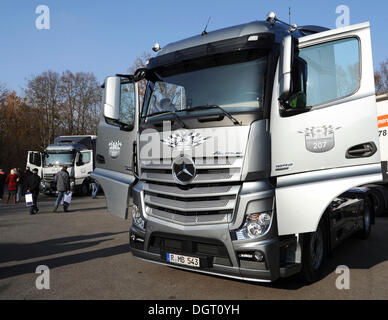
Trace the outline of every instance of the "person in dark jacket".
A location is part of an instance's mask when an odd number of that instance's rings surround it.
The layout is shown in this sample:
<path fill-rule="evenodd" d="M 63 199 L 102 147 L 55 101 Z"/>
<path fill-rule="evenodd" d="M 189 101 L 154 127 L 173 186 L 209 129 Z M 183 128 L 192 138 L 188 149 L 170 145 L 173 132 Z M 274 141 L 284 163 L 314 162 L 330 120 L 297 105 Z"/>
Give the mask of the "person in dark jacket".
<path fill-rule="evenodd" d="M 56 172 L 55 178 L 56 188 L 58 192 L 58 195 L 53 212 L 56 212 L 58 207 L 66 192 L 66 193 L 70 192 L 70 179 L 69 175 L 67 171 L 67 167 L 65 164 L 57 174 Z M 65 202 L 63 202 L 63 207 L 65 212 L 69 211 L 68 210 L 68 204 Z"/>
<path fill-rule="evenodd" d="M 30 167 L 26 167 L 25 171 L 21 174 L 20 182 L 22 186 L 21 196 L 24 196 L 26 192 L 27 188 L 27 185 L 26 185 L 28 177 L 33 174 L 30 169 Z"/>
<path fill-rule="evenodd" d="M 0 169 L 0 202 L 3 198 L 4 194 L 4 188 L 5 184 L 6 176 L 3 170 L 4 169 Z"/>
<path fill-rule="evenodd" d="M 38 169 L 34 168 L 31 174 L 26 177 L 24 182 L 26 187 L 26 191 L 31 193 L 32 195 L 33 200 L 33 204 L 30 208 L 30 214 L 35 214 L 39 212 L 39 207 L 38 209 L 37 203 L 39 192 L 39 188 L 41 179 L 38 175 Z"/>

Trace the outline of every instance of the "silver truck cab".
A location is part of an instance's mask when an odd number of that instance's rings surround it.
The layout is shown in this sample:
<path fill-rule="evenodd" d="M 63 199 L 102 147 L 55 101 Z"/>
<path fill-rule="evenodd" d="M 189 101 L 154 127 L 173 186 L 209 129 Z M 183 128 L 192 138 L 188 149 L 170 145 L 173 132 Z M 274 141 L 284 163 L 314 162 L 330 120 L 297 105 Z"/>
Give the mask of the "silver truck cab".
<path fill-rule="evenodd" d="M 123 218 L 131 217 L 130 248 L 135 257 L 162 264 L 195 271 L 254 281 L 271 281 L 302 271 L 309 282 L 318 278 L 325 255 L 347 236 L 356 233 L 365 238 L 369 233 L 373 215 L 366 189 L 356 187 L 382 179 L 378 140 L 369 22 L 334 30 L 314 26 L 295 27 L 280 23 L 272 12 L 265 21 L 257 21 L 207 33 L 170 44 L 162 48 L 145 69 L 139 69 L 134 75 L 109 77 L 105 81 L 104 111 L 100 121 L 97 146 L 97 165 L 92 175 L 104 188 L 110 213 Z M 142 107 L 138 97 L 138 81 L 147 80 L 147 88 Z"/>

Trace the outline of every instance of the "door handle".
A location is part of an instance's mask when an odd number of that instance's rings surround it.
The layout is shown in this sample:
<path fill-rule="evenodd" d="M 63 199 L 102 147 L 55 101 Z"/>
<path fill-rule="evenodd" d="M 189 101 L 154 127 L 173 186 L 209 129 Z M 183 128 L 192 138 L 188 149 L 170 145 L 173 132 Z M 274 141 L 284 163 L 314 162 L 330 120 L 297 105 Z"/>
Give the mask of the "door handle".
<path fill-rule="evenodd" d="M 368 142 L 362 144 L 356 145 L 348 149 L 345 156 L 348 159 L 358 158 L 369 157 L 376 153 L 377 149 L 377 148 L 374 142 Z"/>

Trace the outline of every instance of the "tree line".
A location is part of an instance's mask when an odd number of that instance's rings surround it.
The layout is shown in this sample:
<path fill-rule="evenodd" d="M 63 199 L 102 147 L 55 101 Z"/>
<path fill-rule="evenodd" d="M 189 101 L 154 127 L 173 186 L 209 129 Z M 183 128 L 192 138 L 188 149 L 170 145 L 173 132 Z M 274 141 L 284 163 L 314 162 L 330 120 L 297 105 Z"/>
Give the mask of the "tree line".
<path fill-rule="evenodd" d="M 103 92 L 97 79 L 93 73 L 81 72 L 73 73 L 67 70 L 61 73 L 48 70 L 27 80 L 27 84 L 23 91 L 23 96 L 18 96 L 16 92 L 8 90 L 5 84 L 0 84 L 0 168 L 7 170 L 16 167 L 23 168 L 26 163 L 28 150 L 43 151 L 46 146 L 53 142 L 54 138 L 60 135 L 73 135 L 96 134 L 101 110 L 101 105 Z M 379 68 L 375 73 L 376 95 L 388 93 L 388 58 L 380 64 Z M 145 52 L 135 60 L 128 70 L 131 74 L 137 69 L 146 66 L 146 61 L 151 57 L 150 53 Z M 141 98 L 144 94 L 146 85 L 144 80 L 139 86 Z"/>
<path fill-rule="evenodd" d="M 82 72 L 73 73 L 67 70 L 61 73 L 50 71 L 46 71 L 29 79 L 26 86 L 23 90 L 23 96 L 18 96 L 15 91 L 10 91 L 4 84 L 0 85 L 0 168 L 7 170 L 14 167 L 25 168 L 28 150 L 42 151 L 49 144 L 53 142 L 54 138 L 60 135 L 73 135 L 96 134 L 100 113 L 102 94 L 101 86 L 94 74 Z"/>

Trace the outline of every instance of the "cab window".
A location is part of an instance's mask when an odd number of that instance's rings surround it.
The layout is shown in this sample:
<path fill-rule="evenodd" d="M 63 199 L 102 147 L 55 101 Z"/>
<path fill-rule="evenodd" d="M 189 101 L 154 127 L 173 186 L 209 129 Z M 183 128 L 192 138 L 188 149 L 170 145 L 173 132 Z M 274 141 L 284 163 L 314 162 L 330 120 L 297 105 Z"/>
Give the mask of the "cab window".
<path fill-rule="evenodd" d="M 119 122 L 123 124 L 129 125 L 133 125 L 134 124 L 135 114 L 135 103 L 134 88 L 134 84 L 132 83 L 122 83 L 121 86 L 120 104 L 119 115 Z"/>
<path fill-rule="evenodd" d="M 85 152 L 83 153 L 82 154 L 82 163 L 85 164 L 90 163 L 91 159 L 91 152 Z"/>
<path fill-rule="evenodd" d="M 312 107 L 336 100 L 354 94 L 359 88 L 361 74 L 360 69 L 359 42 L 357 38 L 348 38 L 315 45 L 300 49 L 299 53 L 294 63 L 292 73 L 292 92 L 287 101 L 288 108 L 300 108 L 308 106 Z"/>

